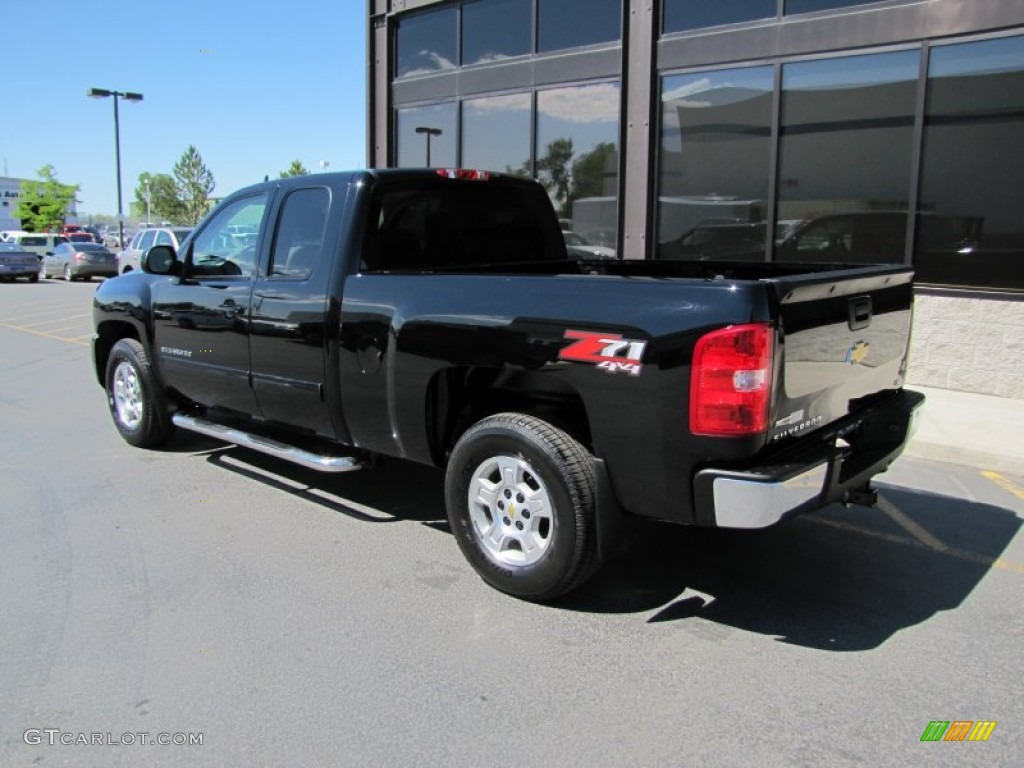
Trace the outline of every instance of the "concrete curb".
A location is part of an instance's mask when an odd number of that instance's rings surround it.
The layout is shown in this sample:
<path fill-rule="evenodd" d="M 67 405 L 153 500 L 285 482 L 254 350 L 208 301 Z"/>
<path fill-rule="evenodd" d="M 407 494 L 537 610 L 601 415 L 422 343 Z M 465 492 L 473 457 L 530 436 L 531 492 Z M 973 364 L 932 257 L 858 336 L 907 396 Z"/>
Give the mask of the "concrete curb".
<path fill-rule="evenodd" d="M 1024 401 L 1020 400 L 927 387 L 913 386 L 908 388 L 924 393 L 927 399 L 922 409 L 916 434 L 907 446 L 904 455 L 1010 474 L 1024 479 Z"/>

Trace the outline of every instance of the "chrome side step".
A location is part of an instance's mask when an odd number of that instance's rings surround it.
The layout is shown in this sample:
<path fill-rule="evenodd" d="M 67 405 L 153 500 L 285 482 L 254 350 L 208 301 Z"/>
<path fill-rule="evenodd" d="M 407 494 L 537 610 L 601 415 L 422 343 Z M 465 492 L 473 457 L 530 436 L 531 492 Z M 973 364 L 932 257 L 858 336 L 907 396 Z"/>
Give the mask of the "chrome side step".
<path fill-rule="evenodd" d="M 174 413 L 171 420 L 176 426 L 230 443 L 245 447 L 318 471 L 332 473 L 348 472 L 362 469 L 366 466 L 363 461 L 355 457 L 333 456 L 318 454 L 268 438 L 212 422 L 201 418 L 180 413 Z"/>

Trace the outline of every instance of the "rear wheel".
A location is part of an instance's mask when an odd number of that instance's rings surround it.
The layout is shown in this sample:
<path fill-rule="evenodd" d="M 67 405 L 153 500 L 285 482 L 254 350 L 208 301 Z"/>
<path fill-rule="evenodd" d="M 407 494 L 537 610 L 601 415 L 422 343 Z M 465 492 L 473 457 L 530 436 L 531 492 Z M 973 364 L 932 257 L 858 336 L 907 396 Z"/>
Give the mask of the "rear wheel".
<path fill-rule="evenodd" d="M 165 441 L 174 430 L 167 400 L 156 378 L 144 347 L 135 339 L 122 339 L 113 346 L 107 363 L 105 379 L 108 404 L 115 425 L 124 440 L 135 447 L 154 447 Z"/>
<path fill-rule="evenodd" d="M 592 457 L 584 447 L 565 432 L 540 419 L 523 414 L 503 413 L 481 420 L 462 436 L 451 455 L 446 478 L 446 498 L 449 523 L 465 557 L 484 580 L 503 592 L 526 599 L 548 600 L 569 592 L 590 577 L 599 565 L 595 525 L 595 478 Z"/>
<path fill-rule="evenodd" d="M 40 274 L 37 273 L 30 275 L 28 279 L 30 283 L 37 283 L 39 279 L 39 275 Z"/>

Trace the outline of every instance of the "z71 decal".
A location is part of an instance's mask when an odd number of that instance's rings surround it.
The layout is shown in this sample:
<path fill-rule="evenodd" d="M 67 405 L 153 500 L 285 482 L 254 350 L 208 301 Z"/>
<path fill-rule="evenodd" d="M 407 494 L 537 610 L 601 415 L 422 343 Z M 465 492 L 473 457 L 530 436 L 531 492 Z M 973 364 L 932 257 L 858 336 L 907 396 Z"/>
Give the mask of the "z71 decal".
<path fill-rule="evenodd" d="M 576 340 L 560 351 L 559 359 L 577 362 L 594 363 L 596 367 L 609 373 L 623 372 L 632 375 L 639 375 L 642 368 L 641 362 L 646 345 L 645 341 L 624 339 L 621 334 L 567 330 L 563 338 Z"/>

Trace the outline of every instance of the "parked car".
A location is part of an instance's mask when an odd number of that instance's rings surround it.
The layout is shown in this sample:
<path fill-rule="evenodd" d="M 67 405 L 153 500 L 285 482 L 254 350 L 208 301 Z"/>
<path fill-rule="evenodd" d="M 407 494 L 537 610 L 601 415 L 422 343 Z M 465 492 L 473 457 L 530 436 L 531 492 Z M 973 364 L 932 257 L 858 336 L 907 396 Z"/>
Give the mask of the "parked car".
<path fill-rule="evenodd" d="M 39 262 L 47 255 L 51 253 L 60 244 L 69 242 L 67 237 L 52 233 L 17 233 L 9 237 L 8 242 L 14 242 L 22 248 L 35 254 Z"/>
<path fill-rule="evenodd" d="M 592 244 L 582 236 L 574 232 L 563 230 L 562 233 L 565 241 L 568 254 L 571 258 L 580 259 L 616 259 L 616 253 L 614 249 L 603 246 Z"/>
<path fill-rule="evenodd" d="M 66 236 L 71 243 L 96 243 L 98 242 L 90 232 L 84 230 L 68 233 Z"/>
<path fill-rule="evenodd" d="M 44 257 L 42 271 L 45 278 L 61 276 L 68 282 L 78 279 L 89 280 L 93 277 L 115 277 L 118 273 L 117 256 L 100 244 L 88 242 L 67 242 L 57 246 L 52 253 Z"/>
<path fill-rule="evenodd" d="M 0 280 L 6 281 L 25 276 L 31 282 L 37 282 L 39 278 L 40 268 L 39 262 L 35 254 L 25 250 L 13 242 L 0 242 Z"/>
<path fill-rule="evenodd" d="M 158 227 L 156 228 L 146 228 L 138 230 L 132 238 L 129 244 L 119 255 L 119 273 L 122 274 L 141 269 L 141 256 L 155 245 L 169 245 L 177 251 L 188 236 L 192 232 L 192 228 L 182 227 Z"/>

